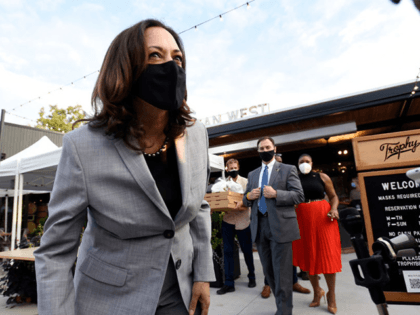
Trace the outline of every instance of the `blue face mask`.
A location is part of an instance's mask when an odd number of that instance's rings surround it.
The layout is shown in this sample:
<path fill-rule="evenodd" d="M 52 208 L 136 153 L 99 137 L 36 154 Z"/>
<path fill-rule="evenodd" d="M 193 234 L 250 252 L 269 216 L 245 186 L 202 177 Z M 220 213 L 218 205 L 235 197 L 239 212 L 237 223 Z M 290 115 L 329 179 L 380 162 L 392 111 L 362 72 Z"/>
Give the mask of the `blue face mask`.
<path fill-rule="evenodd" d="M 356 183 L 352 182 L 351 185 L 351 187 L 356 188 Z"/>

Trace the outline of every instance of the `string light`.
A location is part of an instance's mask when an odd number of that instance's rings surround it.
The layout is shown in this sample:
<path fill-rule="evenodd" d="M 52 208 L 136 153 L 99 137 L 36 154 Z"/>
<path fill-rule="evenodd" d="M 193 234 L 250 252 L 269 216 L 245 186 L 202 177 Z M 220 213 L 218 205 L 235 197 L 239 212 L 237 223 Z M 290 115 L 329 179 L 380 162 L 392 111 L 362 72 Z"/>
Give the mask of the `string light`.
<path fill-rule="evenodd" d="M 420 69 L 419 67 L 419 72 L 416 77 L 416 81 L 415 82 L 411 93 L 410 96 L 411 97 L 415 95 L 417 90 L 419 89 L 418 85 L 420 76 Z"/>
<path fill-rule="evenodd" d="M 15 113 L 11 113 L 7 111 L 6 112 L 7 114 L 18 117 L 19 118 L 34 122 L 34 123 L 38 123 L 38 122 L 28 118 L 14 114 Z"/>
<path fill-rule="evenodd" d="M 222 22 L 222 16 L 227 14 L 242 7 L 246 6 L 248 10 L 250 7 L 250 3 L 251 3 L 257 0 L 252 0 L 247 2 L 232 9 L 217 15 L 216 16 L 205 21 L 189 28 L 185 30 L 178 33 L 179 35 L 184 33 L 192 29 L 197 29 L 199 25 L 200 26 L 213 20 L 219 18 Z"/>
<path fill-rule="evenodd" d="M 26 120 L 33 122 L 37 124 L 39 123 L 39 122 L 29 118 L 18 115 L 17 114 L 6 111 L 7 114 L 20 118 Z M 45 125 L 46 129 L 48 129 L 49 131 L 48 124 L 47 122 Z M 85 115 L 86 117 L 87 115 L 87 113 L 83 111 Z M 81 104 L 78 104 L 75 106 L 79 105 Z"/>
<path fill-rule="evenodd" d="M 250 7 L 250 3 L 255 1 L 257 0 L 252 0 L 247 2 L 232 9 L 222 13 L 212 18 L 193 26 L 185 30 L 178 33 L 179 35 L 193 29 L 197 30 L 199 28 L 198 27 L 215 19 L 218 18 L 222 21 L 223 21 L 223 15 L 227 14 L 244 6 L 246 6 L 248 10 Z M 97 70 L 93 72 L 83 76 L 69 83 L 49 92 L 46 94 L 51 94 L 51 93 L 59 90 L 63 90 L 63 88 L 70 85 L 74 85 L 74 83 L 87 78 L 87 77 L 92 75 L 96 73 L 100 73 L 100 70 Z M 11 110 L 14 111 L 18 108 L 30 103 L 35 100 L 41 99 L 42 95 L 40 96 L 35 98 L 24 103 L 23 103 L 16 107 Z M 28 118 L 23 118 L 26 119 Z"/>
<path fill-rule="evenodd" d="M 19 107 L 21 107 L 32 102 L 33 101 L 41 99 L 44 96 L 49 95 L 54 92 L 59 90 L 63 90 L 63 88 L 70 85 L 74 85 L 74 83 L 87 78 L 87 77 L 92 75 L 98 72 L 99 74 L 99 70 L 93 72 L 83 76 L 69 83 L 49 92 L 42 96 L 42 95 L 26 102 L 27 103 L 23 103 L 16 107 L 11 110 L 14 111 Z"/>

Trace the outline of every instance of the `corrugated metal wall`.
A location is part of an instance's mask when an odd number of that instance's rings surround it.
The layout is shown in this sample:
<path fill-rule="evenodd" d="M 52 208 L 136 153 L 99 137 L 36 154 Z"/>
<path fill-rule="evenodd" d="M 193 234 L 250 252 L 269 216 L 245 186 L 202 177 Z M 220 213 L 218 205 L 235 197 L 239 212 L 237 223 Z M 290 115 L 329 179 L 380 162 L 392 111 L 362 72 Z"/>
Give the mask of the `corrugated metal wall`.
<path fill-rule="evenodd" d="M 59 147 L 63 146 L 62 145 L 62 139 L 64 134 L 56 132 L 25 126 L 9 123 L 5 122 L 4 127 L 3 133 L 1 137 L 2 147 L 2 153 L 6 153 L 6 158 L 10 157 L 28 147 L 36 142 L 45 135 L 54 143 Z"/>

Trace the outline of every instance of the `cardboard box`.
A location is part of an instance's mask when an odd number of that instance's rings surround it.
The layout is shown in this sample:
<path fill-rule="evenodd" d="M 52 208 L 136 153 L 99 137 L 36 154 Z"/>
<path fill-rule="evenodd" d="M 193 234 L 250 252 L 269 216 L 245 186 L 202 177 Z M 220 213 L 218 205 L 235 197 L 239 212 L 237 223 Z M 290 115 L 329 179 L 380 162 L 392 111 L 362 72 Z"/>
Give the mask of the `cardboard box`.
<path fill-rule="evenodd" d="M 228 192 L 208 193 L 206 194 L 204 199 L 208 202 L 212 211 L 216 211 L 223 212 L 235 210 L 236 202 L 241 202 L 243 198 L 243 194 L 238 193 L 229 191 Z M 242 207 L 240 211 L 246 210 L 246 207 Z"/>

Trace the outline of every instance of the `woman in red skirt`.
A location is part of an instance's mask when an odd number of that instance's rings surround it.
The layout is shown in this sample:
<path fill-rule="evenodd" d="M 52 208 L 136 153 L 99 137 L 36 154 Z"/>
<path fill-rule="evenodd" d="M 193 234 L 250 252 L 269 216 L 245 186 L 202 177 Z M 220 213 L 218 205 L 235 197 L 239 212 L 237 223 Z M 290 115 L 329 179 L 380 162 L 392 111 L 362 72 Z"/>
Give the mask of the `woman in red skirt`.
<path fill-rule="evenodd" d="M 336 273 L 341 271 L 342 267 L 341 262 L 341 250 L 340 237 L 337 219 L 340 218 L 337 209 L 339 201 L 332 182 L 329 176 L 323 173 L 312 172 L 312 159 L 307 153 L 300 156 L 298 164 L 300 172 L 299 176 L 301 181 L 305 196 L 305 202 L 298 205 L 296 209 L 297 217 L 299 225 L 301 239 L 297 240 L 293 242 L 293 266 L 299 266 L 301 270 L 308 272 L 310 281 L 314 291 L 314 298 L 309 307 L 316 307 L 320 305 L 320 300 L 325 294 L 324 290 L 319 286 L 318 274 L 324 274 L 328 288 L 327 296 L 329 312 L 335 314 L 337 310 L 335 298 L 335 289 Z M 330 202 L 330 204 L 324 199 L 326 193 Z"/>

